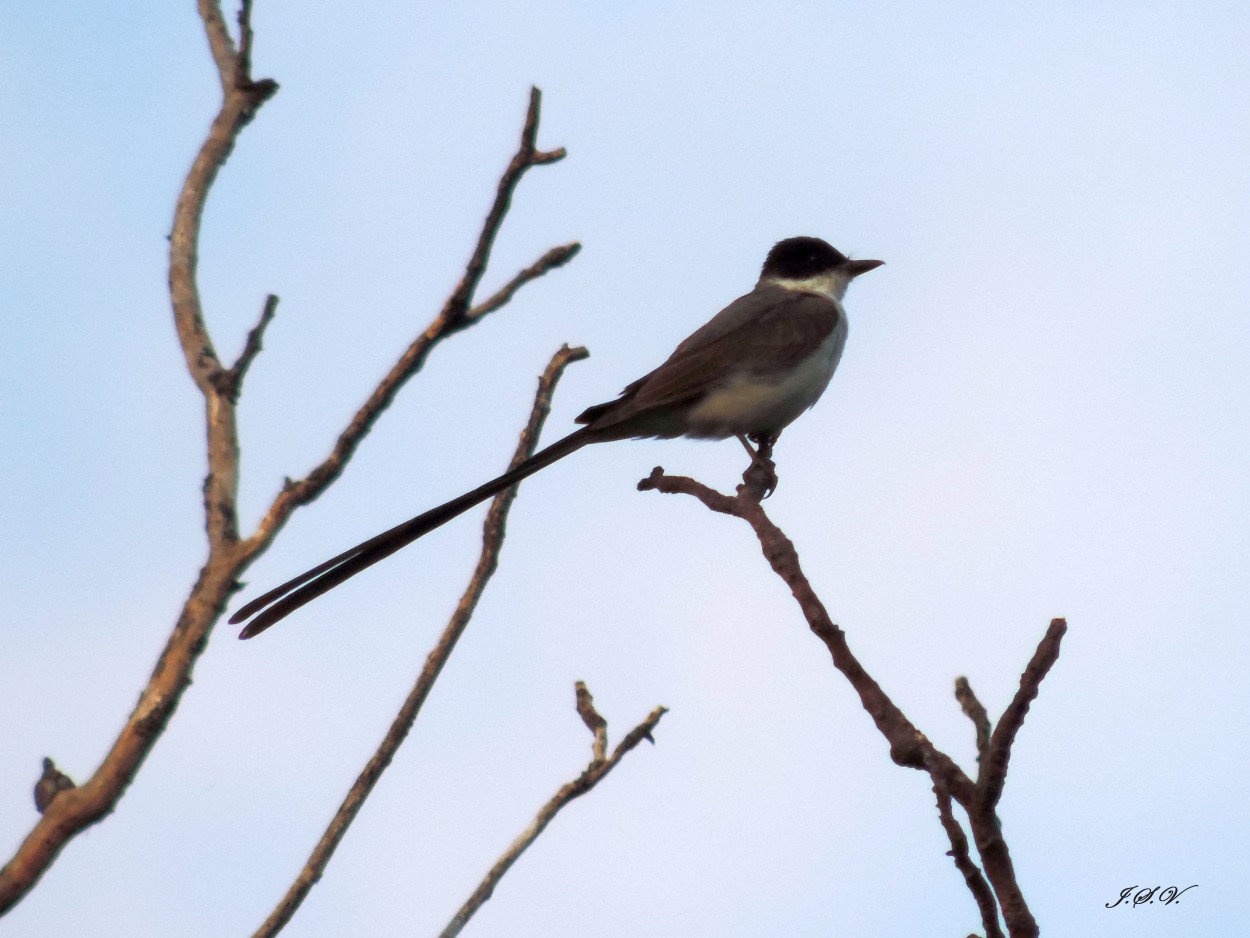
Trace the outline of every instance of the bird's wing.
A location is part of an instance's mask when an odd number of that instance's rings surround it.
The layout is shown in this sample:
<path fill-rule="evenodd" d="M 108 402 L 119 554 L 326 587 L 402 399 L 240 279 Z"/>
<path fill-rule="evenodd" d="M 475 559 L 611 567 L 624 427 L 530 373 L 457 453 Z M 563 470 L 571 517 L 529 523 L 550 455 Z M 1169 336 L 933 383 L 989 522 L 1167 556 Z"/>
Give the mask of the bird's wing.
<path fill-rule="evenodd" d="M 694 401 L 744 371 L 761 373 L 780 372 L 802 360 L 818 348 L 838 325 L 842 315 L 839 306 L 827 297 L 776 287 L 764 287 L 737 299 L 679 345 L 670 357 L 658 368 L 628 386 L 618 400 L 592 407 L 577 418 L 579 423 L 611 424 L 653 409 Z"/>

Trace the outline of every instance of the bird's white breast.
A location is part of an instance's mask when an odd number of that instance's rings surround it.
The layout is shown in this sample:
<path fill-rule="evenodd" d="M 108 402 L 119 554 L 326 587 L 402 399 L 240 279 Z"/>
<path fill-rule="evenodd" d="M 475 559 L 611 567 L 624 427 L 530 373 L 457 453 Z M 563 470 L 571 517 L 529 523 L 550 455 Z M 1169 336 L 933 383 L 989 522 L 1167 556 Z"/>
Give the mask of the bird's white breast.
<path fill-rule="evenodd" d="M 688 414 L 689 436 L 719 438 L 740 434 L 775 435 L 815 403 L 827 387 L 840 359 L 847 335 L 846 321 L 843 315 L 835 328 L 811 354 L 778 375 L 757 374 L 745 369 L 720 388 L 709 393 Z"/>

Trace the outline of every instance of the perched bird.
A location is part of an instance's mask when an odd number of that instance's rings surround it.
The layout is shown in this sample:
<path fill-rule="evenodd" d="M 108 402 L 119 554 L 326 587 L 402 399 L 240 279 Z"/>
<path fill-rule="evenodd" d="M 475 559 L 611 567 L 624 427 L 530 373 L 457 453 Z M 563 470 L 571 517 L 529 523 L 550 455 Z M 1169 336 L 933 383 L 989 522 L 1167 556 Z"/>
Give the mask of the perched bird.
<path fill-rule="evenodd" d="M 780 432 L 819 399 L 835 371 L 847 337 L 847 319 L 841 303 L 851 279 L 884 264 L 879 260 L 852 260 L 816 237 L 794 237 L 779 242 L 769 251 L 755 288 L 730 304 L 683 342 L 661 366 L 626 387 L 618 399 L 586 409 L 576 420 L 585 426 L 530 457 L 509 472 L 351 548 L 246 604 L 228 620 L 234 625 L 249 619 L 239 638 L 251 638 L 295 610 L 458 515 L 590 443 L 635 438 L 739 438 L 753 454 L 748 439 L 757 443 L 759 456 L 767 459 Z"/>

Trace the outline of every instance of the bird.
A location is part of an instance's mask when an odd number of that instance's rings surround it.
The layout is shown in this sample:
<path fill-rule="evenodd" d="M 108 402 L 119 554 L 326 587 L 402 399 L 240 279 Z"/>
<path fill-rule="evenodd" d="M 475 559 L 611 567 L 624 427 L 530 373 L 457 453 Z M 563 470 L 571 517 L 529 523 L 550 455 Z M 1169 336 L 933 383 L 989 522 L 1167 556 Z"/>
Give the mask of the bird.
<path fill-rule="evenodd" d="M 851 259 L 820 238 L 804 236 L 779 240 L 768 253 L 754 289 L 735 300 L 679 344 L 665 363 L 627 386 L 616 400 L 589 407 L 575 419 L 582 427 L 531 456 L 506 473 L 343 552 L 247 603 L 230 618 L 231 625 L 248 621 L 238 637 L 250 639 L 314 599 L 476 505 L 589 444 L 633 438 L 739 439 L 756 460 L 771 460 L 772 447 L 783 429 L 817 402 L 831 380 L 845 345 L 848 327 L 842 301 L 851 280 L 884 264 L 879 260 Z"/>

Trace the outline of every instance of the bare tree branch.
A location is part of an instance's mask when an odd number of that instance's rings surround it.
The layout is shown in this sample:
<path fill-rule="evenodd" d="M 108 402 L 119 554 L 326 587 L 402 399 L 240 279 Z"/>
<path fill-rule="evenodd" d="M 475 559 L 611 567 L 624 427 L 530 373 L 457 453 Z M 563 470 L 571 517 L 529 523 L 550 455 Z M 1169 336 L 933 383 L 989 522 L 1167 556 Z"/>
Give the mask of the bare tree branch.
<path fill-rule="evenodd" d="M 576 242 L 553 248 L 531 267 L 525 269 L 502 289 L 471 313 L 470 307 L 489 258 L 491 247 L 507 212 L 517 185 L 528 168 L 561 160 L 566 153 L 562 148 L 545 153 L 534 148 L 541 114 L 541 92 L 532 87 L 520 145 L 499 181 L 496 197 L 462 277 L 441 310 L 421 334 L 416 337 L 370 395 L 341 434 L 328 457 L 302 480 L 286 482 L 255 532 L 243 545 L 250 556 L 263 551 L 295 509 L 314 500 L 341 474 L 350 457 L 408 380 L 422 368 L 431 351 L 447 337 L 472 325 L 505 305 L 522 285 L 568 262 L 581 248 Z"/>
<path fill-rule="evenodd" d="M 1002 794 L 1012 745 L 1033 700 L 1038 694 L 1041 682 L 1057 659 L 1062 638 L 1066 631 L 1066 621 L 1057 617 L 1052 622 L 1021 677 L 1019 689 L 999 720 L 990 740 L 987 754 L 981 763 L 974 804 L 963 804 L 968 813 L 974 837 L 986 874 L 993 887 L 1012 938 L 1034 938 L 1039 930 L 1019 887 L 1009 849 L 1002 835 L 996 808 Z"/>
<path fill-rule="evenodd" d="M 448 624 L 428 657 L 414 687 L 401 707 L 385 737 L 352 786 L 303 868 L 282 900 L 253 936 L 259 938 L 275 935 L 287 924 L 321 876 L 343 837 L 415 722 L 429 692 L 468 624 L 474 610 L 497 565 L 503 542 L 508 511 L 517 493 L 517 485 L 498 494 L 489 507 L 483 530 L 483 545 L 475 572 Z M 549 413 L 554 388 L 567 365 L 588 357 L 587 350 L 564 345 L 555 353 L 542 376 L 527 425 L 521 434 L 509 467 L 515 467 L 534 452 L 543 425 Z"/>
<path fill-rule="evenodd" d="M 1043 678 L 1057 659 L 1060 640 L 1067 626 L 1061 618 L 1053 621 L 1024 673 L 1019 690 L 987 742 L 976 783 L 947 755 L 936 748 L 901 712 L 849 651 L 844 634 L 833 622 L 802 571 L 794 545 L 767 517 L 759 502 L 768 489 L 759 467 L 752 463 L 734 497 L 725 495 L 687 477 L 666 475 L 660 466 L 639 483 L 638 489 L 693 496 L 715 512 L 736 516 L 750 523 L 773 570 L 787 583 L 814 633 L 826 644 L 834 663 L 858 693 L 862 704 L 889 743 L 892 759 L 899 765 L 928 771 L 940 800 L 953 797 L 966 810 L 983 866 L 1011 938 L 1035 938 L 1039 929 L 1020 891 L 995 807 L 1002 792 L 1011 746 Z M 966 681 L 956 690 L 961 703 L 981 734 L 983 727 L 975 708 L 980 706 Z M 969 882 L 979 906 L 983 908 L 985 894 Z"/>
<path fill-rule="evenodd" d="M 940 821 L 947 834 L 952 848 L 948 853 L 953 859 L 957 868 L 964 877 L 967 887 L 972 894 L 980 911 L 986 938 L 1004 938 L 998 919 L 998 909 L 992 892 L 981 871 L 970 858 L 967 837 L 953 814 L 950 794 L 936 780 L 933 787 L 937 800 Z"/>
<path fill-rule="evenodd" d="M 213 58 L 216 65 L 223 95 L 228 95 L 235 81 L 236 49 L 218 2 L 214 0 L 197 0 L 198 12 L 203 22 Z"/>
<path fill-rule="evenodd" d="M 542 276 L 551 270 L 564 265 L 580 251 L 581 245 L 575 242 L 551 248 L 537 261 L 514 276 L 508 283 L 489 298 L 471 309 L 465 315 L 466 319 L 472 321 L 480 319 L 506 305 L 520 288 L 527 283 Z"/>
<path fill-rule="evenodd" d="M 590 695 L 583 682 L 577 682 L 577 711 L 594 735 L 592 759 L 585 770 L 575 779 L 564 785 L 539 811 L 534 820 L 499 858 L 473 893 L 440 934 L 440 938 L 453 938 L 461 932 L 467 922 L 490 897 L 501 879 L 521 855 L 537 838 L 565 805 L 594 788 L 619 762 L 624 756 L 644 739 L 653 742 L 652 734 L 667 709 L 661 706 L 654 709 L 644 721 L 630 731 L 617 746 L 610 757 L 603 758 L 603 748 L 606 743 L 606 721 L 594 710 Z"/>
<path fill-rule="evenodd" d="M 260 319 L 255 327 L 248 333 L 244 348 L 231 369 L 236 398 L 250 365 L 262 349 L 264 332 L 274 317 L 279 299 L 275 294 L 269 294 L 263 307 Z"/>
<path fill-rule="evenodd" d="M 1041 683 L 1058 658 L 1061 642 L 1067 628 L 1065 619 L 1055 618 L 1052 622 L 1021 677 L 1018 690 L 996 725 L 988 747 L 988 757 L 982 763 L 979 781 L 985 803 L 991 806 L 997 805 L 1002 793 L 1012 745 L 1033 700 L 1037 697 Z"/>
<path fill-rule="evenodd" d="M 235 51 L 217 2 L 199 0 L 198 6 L 223 88 L 222 104 L 184 182 L 177 201 L 170 239 L 169 283 L 175 326 L 188 368 L 206 403 L 209 468 L 203 491 L 210 553 L 145 689 L 119 735 L 96 772 L 79 787 L 60 791 L 0 874 L 0 915 L 7 911 L 29 891 L 73 837 L 111 812 L 164 730 L 190 680 L 192 667 L 205 646 L 208 633 L 236 585 L 237 571 L 235 504 L 238 448 L 234 407 L 220 389 L 222 370 L 204 322 L 195 278 L 200 220 L 210 186 L 235 145 L 239 132 L 279 87 L 271 80 L 252 81 L 247 63 Z M 240 20 L 246 33 L 251 33 L 245 4 Z"/>
<path fill-rule="evenodd" d="M 218 0 L 196 0 L 222 90 L 222 102 L 184 180 L 177 199 L 169 242 L 169 289 L 175 327 L 188 371 L 204 398 L 208 469 L 202 490 L 209 553 L 140 699 L 96 772 L 76 788 L 63 788 L 47 801 L 41 817 L 0 872 L 0 916 L 27 894 L 72 838 L 113 811 L 173 715 L 214 624 L 239 584 L 238 577 L 269 545 L 291 510 L 319 495 L 340 474 L 358 444 L 407 379 L 419 369 L 432 348 L 443 339 L 504 305 L 518 287 L 569 260 L 576 252 L 576 244 L 554 249 L 483 305 L 476 319 L 466 315 L 516 184 L 526 168 L 562 158 L 563 150 L 544 153 L 533 148 L 539 119 L 539 94 L 533 90 L 520 152 L 509 165 L 466 274 L 443 313 L 415 340 L 342 435 L 331 456 L 304 481 L 290 484 L 279 494 L 257 533 L 242 543 L 238 537 L 237 504 L 239 454 L 236 403 L 245 372 L 260 350 L 264 330 L 274 313 L 277 299 L 270 296 L 236 363 L 227 369 L 219 359 L 204 318 L 197 281 L 200 226 L 209 191 L 243 129 L 278 88 L 276 81 L 251 78 L 253 42 L 250 0 L 240 0 L 238 45 L 231 37 Z"/>
<path fill-rule="evenodd" d="M 459 325 L 472 304 L 477 287 L 486 269 L 494 241 L 510 206 L 512 195 L 521 177 L 532 167 L 556 162 L 564 158 L 567 152 L 562 148 L 546 152 L 537 150 L 536 142 L 541 110 L 541 93 L 538 88 L 532 87 L 519 147 L 499 182 L 495 200 L 480 234 L 477 244 L 461 280 L 447 300 L 442 315 L 450 324 Z"/>
<path fill-rule="evenodd" d="M 593 762 L 601 762 L 606 757 L 607 737 L 607 721 L 597 711 L 594 706 L 593 698 L 584 682 L 580 681 L 575 683 L 576 709 L 583 722 L 593 735 L 594 739 L 593 748 Z"/>
<path fill-rule="evenodd" d="M 835 625 L 802 571 L 794 545 L 768 518 L 759 502 L 760 491 L 749 484 L 742 485 L 736 497 L 726 496 L 688 477 L 666 475 L 658 466 L 650 476 L 639 483 L 639 489 L 694 496 L 714 511 L 742 518 L 752 526 L 770 565 L 791 590 L 812 630 L 828 649 L 835 665 L 846 677 L 860 696 L 861 703 L 890 744 L 891 757 L 898 765 L 923 769 L 929 763 L 941 774 L 943 783 L 961 801 L 972 798 L 973 782 L 949 757 L 942 753 L 914 726 L 863 668 L 850 650 L 842 630 Z"/>
<path fill-rule="evenodd" d="M 974 724 L 976 736 L 976 744 L 979 762 L 984 759 L 988 750 L 991 728 L 988 713 L 973 691 L 967 678 L 962 676 L 955 681 L 955 695 L 963 711 Z"/>

